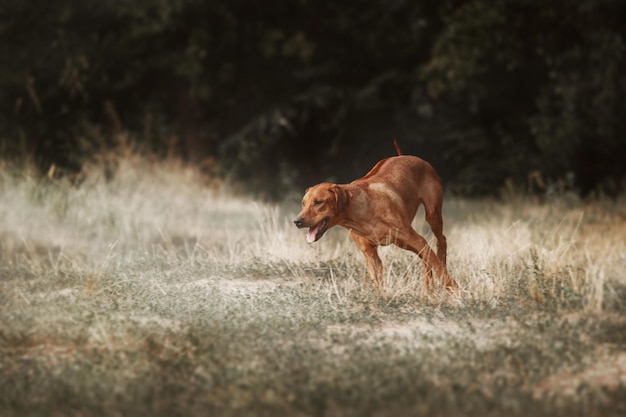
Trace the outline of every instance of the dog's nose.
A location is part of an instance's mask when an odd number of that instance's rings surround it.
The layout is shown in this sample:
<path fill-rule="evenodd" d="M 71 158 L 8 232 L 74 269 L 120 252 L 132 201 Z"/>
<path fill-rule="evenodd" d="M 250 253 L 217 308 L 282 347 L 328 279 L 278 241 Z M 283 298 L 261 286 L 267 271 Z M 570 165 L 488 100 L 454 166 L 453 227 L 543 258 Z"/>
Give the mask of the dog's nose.
<path fill-rule="evenodd" d="M 303 227 L 303 219 L 300 217 L 299 217 L 294 220 L 294 224 L 299 228 Z"/>

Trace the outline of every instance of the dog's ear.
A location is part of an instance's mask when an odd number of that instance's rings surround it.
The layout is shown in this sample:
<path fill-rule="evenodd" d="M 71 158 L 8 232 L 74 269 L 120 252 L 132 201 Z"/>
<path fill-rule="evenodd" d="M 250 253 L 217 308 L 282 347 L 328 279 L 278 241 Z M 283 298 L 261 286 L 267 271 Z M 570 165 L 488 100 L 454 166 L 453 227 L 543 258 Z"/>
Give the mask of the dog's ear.
<path fill-rule="evenodd" d="M 339 214 L 347 209 L 352 197 L 352 193 L 339 185 L 335 185 L 329 189 L 335 195 L 336 205 L 336 210 Z"/>

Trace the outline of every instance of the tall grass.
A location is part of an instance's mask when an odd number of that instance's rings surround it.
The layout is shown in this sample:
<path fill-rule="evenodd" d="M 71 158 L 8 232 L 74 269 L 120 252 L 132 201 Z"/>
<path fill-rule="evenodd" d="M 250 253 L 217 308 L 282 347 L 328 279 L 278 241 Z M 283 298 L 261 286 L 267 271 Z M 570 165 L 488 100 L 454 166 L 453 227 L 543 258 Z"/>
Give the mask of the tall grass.
<path fill-rule="evenodd" d="M 199 173 L 173 161 L 158 164 L 135 157 L 120 160 L 115 175 L 110 180 L 96 167 L 92 167 L 81 186 L 39 178 L 28 172 L 14 173 L 7 166 L 1 172 L 2 202 L 0 209 L 4 253 L 39 270 L 46 267 L 58 268 L 63 262 L 82 268 L 103 269 L 111 263 L 122 264 L 146 256 L 158 256 L 191 262 L 203 262 L 230 268 L 257 267 L 289 268 L 296 276 L 313 271 L 328 280 L 328 290 L 361 296 L 369 291 L 363 260 L 343 229 L 335 230 L 315 245 L 307 245 L 302 235 L 290 222 L 297 210 L 296 204 L 271 205 L 229 195 L 223 190 L 206 187 Z M 489 200 L 474 201 L 448 198 L 445 206 L 446 232 L 450 242 L 449 269 L 461 285 L 461 298 L 495 304 L 512 297 L 524 302 L 567 304 L 578 296 L 583 309 L 601 311 L 610 298 L 612 284 L 623 282 L 626 234 L 620 202 L 570 205 L 560 202 L 538 204 L 518 199 L 512 202 Z M 388 297 L 425 297 L 421 284 L 420 261 L 415 255 L 393 247 L 380 249 L 386 269 L 385 284 Z M 413 226 L 435 243 L 420 211 Z"/>
<path fill-rule="evenodd" d="M 450 205 L 455 212 L 461 210 L 473 213 L 469 222 L 453 223 L 449 233 L 449 239 L 452 243 L 450 267 L 460 276 L 469 297 L 493 303 L 511 296 L 528 296 L 524 301 L 573 307 L 572 303 L 586 310 L 600 312 L 605 305 L 616 300 L 602 300 L 603 294 L 612 292 L 612 285 L 622 285 L 624 280 L 623 259 L 626 230 L 618 202 L 609 202 L 571 205 L 561 201 L 539 204 L 524 201 L 506 202 L 470 202 L 453 200 Z"/>
<path fill-rule="evenodd" d="M 371 284 L 367 282 L 363 259 L 343 230 L 334 230 L 314 246 L 306 244 L 301 232 L 292 226 L 291 219 L 297 210 L 296 204 L 271 205 L 229 195 L 226 191 L 206 186 L 198 173 L 174 161 L 155 163 L 136 157 L 120 159 L 114 176 L 109 179 L 98 165 L 90 168 L 81 186 L 37 177 L 28 171 L 17 173 L 5 166 L 1 174 L 2 204 L 0 208 L 3 255 L 7 263 L 18 263 L 33 271 L 41 272 L 50 268 L 57 272 L 68 266 L 100 276 L 111 266 L 135 265 L 137 260 L 153 258 L 226 269 L 246 274 L 251 271 L 301 278 L 313 275 L 325 282 L 320 288 L 342 302 L 371 297 Z M 449 242 L 449 269 L 461 285 L 460 299 L 494 306 L 511 301 L 542 306 L 573 308 L 597 312 L 617 301 L 613 287 L 624 283 L 624 259 L 626 236 L 620 202 L 609 202 L 568 204 L 560 201 L 538 204 L 511 196 L 509 201 L 447 199 L 445 208 L 446 230 Z M 420 263 L 417 256 L 394 247 L 380 249 L 385 267 L 385 295 L 388 300 L 415 302 L 433 300 L 422 288 Z M 435 243 L 420 211 L 413 226 Z"/>
<path fill-rule="evenodd" d="M 365 415 L 502 414 L 573 415 L 625 410 L 623 373 L 618 372 L 601 379 L 594 377 L 625 352 L 626 231 L 622 201 L 536 203 L 515 195 L 502 200 L 470 200 L 446 197 L 444 212 L 449 268 L 461 287 L 455 296 L 440 290 L 431 295 L 423 290 L 420 260 L 413 254 L 394 247 L 380 248 L 385 270 L 385 291 L 381 298 L 367 281 L 364 259 L 342 229 L 332 230 L 312 246 L 290 221 L 298 210 L 297 200 L 272 205 L 233 195 L 223 188 L 208 185 L 199 173 L 173 160 L 156 163 L 129 154 L 116 162 L 114 176 L 97 164 L 86 169 L 82 184 L 44 178 L 4 163 L 0 171 L 0 415 L 128 415 Z M 434 243 L 420 211 L 413 225 Z"/>

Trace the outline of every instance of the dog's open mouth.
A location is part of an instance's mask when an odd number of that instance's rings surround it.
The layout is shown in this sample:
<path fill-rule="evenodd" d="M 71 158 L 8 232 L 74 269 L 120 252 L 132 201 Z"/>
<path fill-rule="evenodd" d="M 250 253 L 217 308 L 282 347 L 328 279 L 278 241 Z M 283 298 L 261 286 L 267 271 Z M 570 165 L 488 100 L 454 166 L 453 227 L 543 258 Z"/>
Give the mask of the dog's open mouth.
<path fill-rule="evenodd" d="M 307 235 L 307 243 L 311 243 L 315 242 L 320 239 L 327 229 L 329 219 L 325 217 L 321 222 L 314 226 L 309 228 Z"/>

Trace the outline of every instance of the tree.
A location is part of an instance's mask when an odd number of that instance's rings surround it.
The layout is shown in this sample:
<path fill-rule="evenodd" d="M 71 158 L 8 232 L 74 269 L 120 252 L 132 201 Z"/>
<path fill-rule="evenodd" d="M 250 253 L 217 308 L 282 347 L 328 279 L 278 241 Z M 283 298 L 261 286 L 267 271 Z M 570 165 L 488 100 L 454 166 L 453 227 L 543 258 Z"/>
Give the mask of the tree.
<path fill-rule="evenodd" d="M 485 144 L 479 150 L 490 149 L 491 159 L 500 169 L 483 172 L 486 177 L 507 175 L 520 177 L 538 168 L 548 177 L 564 177 L 570 172 L 577 173 L 579 185 L 586 191 L 608 178 L 615 180 L 624 175 L 622 164 L 613 155 L 626 152 L 626 142 L 623 138 L 624 113 L 626 109 L 624 76 L 625 70 L 624 52 L 626 4 L 603 0 L 578 2 L 575 6 L 566 1 L 546 2 L 531 0 L 502 0 L 496 1 L 473 0 L 447 3 L 444 28 L 434 45 L 432 58 L 422 73 L 432 96 L 454 98 L 481 121 Z M 459 152 L 471 153 L 475 145 L 466 146 L 459 137 Z M 481 160 L 485 155 L 481 152 L 470 157 Z M 466 167 L 471 170 L 478 164 L 469 162 Z"/>
<path fill-rule="evenodd" d="M 248 184 L 253 191 L 297 188 L 323 180 L 346 181 L 364 173 L 377 160 L 393 154 L 392 138 L 398 138 L 404 151 L 430 159 L 454 190 L 470 194 L 495 193 L 506 177 L 524 181 L 528 172 L 540 170 L 544 176 L 555 179 L 573 172 L 584 191 L 602 183 L 616 190 L 625 170 L 619 157 L 626 149 L 623 133 L 625 108 L 624 53 L 626 3 L 607 0 L 587 0 L 580 2 L 526 0 L 368 1 L 346 2 L 295 0 L 290 2 L 167 0 L 111 1 L 80 0 L 5 2 L 0 6 L 0 53 L 4 58 L 0 63 L 0 151 L 32 155 L 45 170 L 53 162 L 68 169 L 79 169 L 85 156 L 114 145 L 120 131 L 154 153 L 176 150 L 194 164 L 209 156 L 218 160 L 226 177 Z"/>

